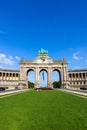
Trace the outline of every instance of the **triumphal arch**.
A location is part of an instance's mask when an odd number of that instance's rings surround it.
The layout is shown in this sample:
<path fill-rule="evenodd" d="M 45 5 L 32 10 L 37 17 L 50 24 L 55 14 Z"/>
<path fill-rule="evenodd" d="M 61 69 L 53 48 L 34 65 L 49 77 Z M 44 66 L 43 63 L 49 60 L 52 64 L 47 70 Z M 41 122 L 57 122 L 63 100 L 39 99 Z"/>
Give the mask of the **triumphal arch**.
<path fill-rule="evenodd" d="M 57 71 L 59 72 L 60 76 L 60 80 L 61 88 L 64 87 L 65 83 L 66 84 L 68 80 L 68 66 L 67 62 L 65 58 L 62 60 L 54 60 L 49 56 L 48 51 L 47 51 L 43 49 L 42 49 L 38 51 L 38 53 L 37 57 L 33 60 L 26 60 L 22 59 L 20 62 L 20 82 L 25 83 L 27 86 L 28 80 L 28 73 L 31 69 L 32 70 L 35 72 L 35 86 L 33 87 L 38 88 L 40 87 L 40 72 L 44 70 L 47 72 L 47 87 L 51 87 L 51 88 L 53 87 L 52 82 L 52 72 L 56 70 Z"/>

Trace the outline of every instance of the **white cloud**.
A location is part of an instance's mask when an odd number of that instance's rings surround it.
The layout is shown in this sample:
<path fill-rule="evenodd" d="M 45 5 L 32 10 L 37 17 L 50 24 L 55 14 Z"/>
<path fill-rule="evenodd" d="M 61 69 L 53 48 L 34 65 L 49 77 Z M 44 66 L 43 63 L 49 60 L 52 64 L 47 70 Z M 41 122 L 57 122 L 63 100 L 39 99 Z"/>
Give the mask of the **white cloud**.
<path fill-rule="evenodd" d="M 16 56 L 14 57 L 18 60 L 20 60 L 20 57 Z"/>
<path fill-rule="evenodd" d="M 14 58 L 12 56 L 8 56 L 10 57 L 8 58 L 12 60 Z"/>
<path fill-rule="evenodd" d="M 78 60 L 79 60 L 78 52 L 74 53 L 73 54 L 73 59 Z"/>
<path fill-rule="evenodd" d="M 5 54 L 1 53 L 0 56 L 0 63 L 2 64 L 6 64 L 11 66 L 15 64 L 15 63 L 11 58 L 13 57 L 9 57 L 9 59 Z"/>
<path fill-rule="evenodd" d="M 75 60 L 83 60 L 83 58 L 84 57 L 80 56 L 79 52 L 75 52 L 74 54 L 73 52 L 73 57 L 71 57 Z"/>

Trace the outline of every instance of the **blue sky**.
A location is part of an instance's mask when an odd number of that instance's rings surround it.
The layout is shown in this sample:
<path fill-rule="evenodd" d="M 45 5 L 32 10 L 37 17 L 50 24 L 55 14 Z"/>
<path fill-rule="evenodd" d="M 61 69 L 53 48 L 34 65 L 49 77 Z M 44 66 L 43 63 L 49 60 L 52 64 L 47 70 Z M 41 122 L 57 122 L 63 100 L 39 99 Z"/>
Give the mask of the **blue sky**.
<path fill-rule="evenodd" d="M 69 69 L 78 69 L 87 68 L 87 1 L 85 0 L 0 0 L 0 68 L 19 69 L 19 63 L 21 58 L 28 59 L 34 59 L 37 55 L 39 49 L 43 48 L 47 50 L 48 50 L 50 56 L 54 59 L 62 59 L 65 57 L 67 60 Z"/>

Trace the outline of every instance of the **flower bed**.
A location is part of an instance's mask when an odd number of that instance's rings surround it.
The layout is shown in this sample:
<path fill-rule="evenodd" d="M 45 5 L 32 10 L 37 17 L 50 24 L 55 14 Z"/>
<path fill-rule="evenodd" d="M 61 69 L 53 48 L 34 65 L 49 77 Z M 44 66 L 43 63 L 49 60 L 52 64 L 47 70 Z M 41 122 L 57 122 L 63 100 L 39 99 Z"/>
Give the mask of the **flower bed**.
<path fill-rule="evenodd" d="M 39 91 L 42 90 L 54 90 L 52 88 L 48 87 L 39 87 L 41 88 L 36 88 L 34 89 L 38 91 L 39 89 Z"/>

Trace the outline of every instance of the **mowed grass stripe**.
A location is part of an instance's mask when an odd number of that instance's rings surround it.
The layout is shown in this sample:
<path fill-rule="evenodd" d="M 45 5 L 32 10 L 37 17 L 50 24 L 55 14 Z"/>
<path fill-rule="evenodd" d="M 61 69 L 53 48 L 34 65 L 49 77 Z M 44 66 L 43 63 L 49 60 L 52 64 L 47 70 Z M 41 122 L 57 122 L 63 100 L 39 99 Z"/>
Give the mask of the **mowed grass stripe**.
<path fill-rule="evenodd" d="M 54 90 L 50 91 L 42 91 L 38 92 L 34 90 L 30 91 L 28 91 L 24 93 L 22 93 L 8 97 L 0 99 L 0 130 L 87 130 L 87 99 L 84 99 L 80 97 L 74 96 L 74 95 L 59 91 Z"/>

